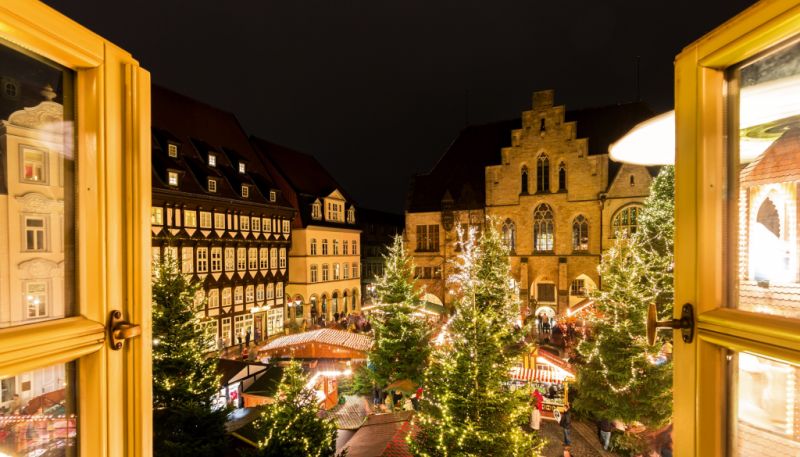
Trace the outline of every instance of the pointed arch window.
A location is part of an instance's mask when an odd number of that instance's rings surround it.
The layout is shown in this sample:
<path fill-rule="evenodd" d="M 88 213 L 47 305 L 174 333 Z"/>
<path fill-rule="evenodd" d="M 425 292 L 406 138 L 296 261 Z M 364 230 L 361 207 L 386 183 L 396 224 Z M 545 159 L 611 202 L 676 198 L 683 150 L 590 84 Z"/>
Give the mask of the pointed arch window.
<path fill-rule="evenodd" d="M 523 194 L 527 194 L 529 193 L 528 188 L 528 176 L 529 174 L 527 166 L 523 166 L 521 170 L 521 189 L 520 193 Z"/>
<path fill-rule="evenodd" d="M 536 209 L 534 213 L 534 251 L 539 252 L 546 252 L 553 251 L 554 247 L 554 221 L 553 212 L 550 206 L 546 204 L 540 204 Z"/>
<path fill-rule="evenodd" d="M 566 166 L 564 162 L 559 163 L 558 176 L 558 191 L 566 191 Z"/>
<path fill-rule="evenodd" d="M 549 159 L 546 154 L 541 154 L 537 160 L 537 192 L 549 192 L 550 188 L 550 178 Z"/>
<path fill-rule="evenodd" d="M 572 227 L 573 251 L 588 251 L 589 245 L 589 223 L 583 215 L 579 215 L 574 219 Z"/>
<path fill-rule="evenodd" d="M 516 234 L 515 225 L 513 221 L 508 218 L 504 223 L 502 229 L 503 238 L 506 245 L 512 253 L 515 251 L 515 240 Z"/>
<path fill-rule="evenodd" d="M 641 206 L 631 205 L 621 209 L 616 213 L 612 219 L 612 226 L 614 237 L 619 236 L 628 237 L 637 231 L 639 214 L 641 210 Z"/>

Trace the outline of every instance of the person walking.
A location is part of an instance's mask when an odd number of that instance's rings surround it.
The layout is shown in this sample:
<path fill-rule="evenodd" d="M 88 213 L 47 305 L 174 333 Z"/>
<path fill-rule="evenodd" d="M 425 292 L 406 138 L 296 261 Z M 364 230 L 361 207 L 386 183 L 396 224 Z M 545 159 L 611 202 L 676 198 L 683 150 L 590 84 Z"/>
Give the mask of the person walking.
<path fill-rule="evenodd" d="M 602 419 L 598 424 L 601 441 L 604 450 L 608 451 L 610 445 L 610 441 L 611 435 L 614 429 L 613 423 L 607 419 Z"/>
<path fill-rule="evenodd" d="M 248 347 L 250 346 L 251 334 L 251 332 L 249 328 L 248 328 L 246 332 L 245 339 L 245 346 Z"/>
<path fill-rule="evenodd" d="M 558 424 L 562 427 L 564 436 L 564 446 L 571 446 L 571 425 L 570 408 L 568 404 L 565 404 L 564 409 L 565 410 L 561 413 L 561 417 Z"/>
<path fill-rule="evenodd" d="M 532 406 L 530 423 L 530 427 L 534 430 L 540 430 L 542 407 L 543 409 L 543 398 L 542 394 L 537 390 L 539 389 L 534 389 L 532 396 Z"/>

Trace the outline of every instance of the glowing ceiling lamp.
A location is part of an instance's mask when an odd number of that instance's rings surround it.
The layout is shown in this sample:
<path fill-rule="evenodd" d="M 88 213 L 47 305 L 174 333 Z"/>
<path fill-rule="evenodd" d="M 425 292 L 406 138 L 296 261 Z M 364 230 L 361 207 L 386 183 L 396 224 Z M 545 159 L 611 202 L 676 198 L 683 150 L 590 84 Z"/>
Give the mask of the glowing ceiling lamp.
<path fill-rule="evenodd" d="M 741 162 L 746 163 L 761 155 L 790 125 L 797 125 L 800 119 L 800 74 L 744 88 L 740 91 L 740 111 L 739 120 L 741 141 L 739 150 Z M 611 159 L 619 162 L 643 165 L 660 165 L 675 164 L 675 111 L 670 111 L 656 116 L 636 125 L 624 136 L 610 146 L 609 151 Z"/>

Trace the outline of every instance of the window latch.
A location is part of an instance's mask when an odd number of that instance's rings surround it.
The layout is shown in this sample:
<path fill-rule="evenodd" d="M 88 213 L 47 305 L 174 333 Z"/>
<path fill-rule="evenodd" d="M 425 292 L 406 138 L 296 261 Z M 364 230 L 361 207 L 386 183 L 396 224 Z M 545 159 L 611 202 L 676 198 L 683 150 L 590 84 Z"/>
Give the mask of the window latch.
<path fill-rule="evenodd" d="M 694 335 L 694 319 L 693 306 L 688 303 L 683 305 L 680 319 L 675 319 L 664 321 L 657 321 L 657 311 L 655 303 L 651 303 L 648 310 L 647 321 L 647 338 L 650 345 L 655 344 L 656 334 L 659 329 L 667 328 L 677 330 L 681 330 L 682 340 L 686 343 L 691 343 Z"/>
<path fill-rule="evenodd" d="M 112 350 L 118 350 L 122 349 L 125 340 L 131 338 L 141 335 L 142 331 L 141 326 L 133 324 L 122 319 L 122 314 L 120 310 L 115 310 L 110 313 L 108 328 L 109 339 Z"/>

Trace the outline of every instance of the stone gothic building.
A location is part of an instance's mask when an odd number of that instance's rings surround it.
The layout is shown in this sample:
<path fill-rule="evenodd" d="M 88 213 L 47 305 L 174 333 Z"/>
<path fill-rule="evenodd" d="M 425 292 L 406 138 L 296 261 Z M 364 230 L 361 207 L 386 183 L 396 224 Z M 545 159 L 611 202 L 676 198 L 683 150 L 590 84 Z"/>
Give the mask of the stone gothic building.
<path fill-rule="evenodd" d="M 451 297 L 446 282 L 451 261 L 457 254 L 456 225 L 471 225 L 481 227 L 486 219 L 496 222 L 511 250 L 512 274 L 517 284 L 524 312 L 558 315 L 581 303 L 592 288 L 600 287 L 602 281 L 597 272 L 601 254 L 620 233 L 636 230 L 638 213 L 657 169 L 613 162 L 607 155 L 608 147 L 636 124 L 652 116 L 652 112 L 640 102 L 567 112 L 564 106 L 554 105 L 554 91 L 534 92 L 532 109 L 522 113 L 522 119 L 466 128 L 429 174 L 415 177 L 408 198 L 406 216 L 406 236 L 417 267 L 416 277 L 426 286 L 427 300 L 449 306 Z"/>

